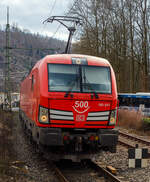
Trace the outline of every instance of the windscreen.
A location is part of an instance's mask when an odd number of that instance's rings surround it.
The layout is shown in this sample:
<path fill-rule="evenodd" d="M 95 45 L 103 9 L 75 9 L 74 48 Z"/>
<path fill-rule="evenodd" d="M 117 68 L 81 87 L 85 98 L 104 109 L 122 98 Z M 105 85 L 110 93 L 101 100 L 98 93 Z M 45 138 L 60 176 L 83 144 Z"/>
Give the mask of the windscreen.
<path fill-rule="evenodd" d="M 99 93 L 111 93 L 111 85 L 110 72 L 110 68 L 108 67 L 95 66 L 83 65 L 71 64 L 73 65 L 65 64 L 48 64 L 48 83 L 49 91 L 54 91 L 73 92 L 79 92 L 90 93 L 94 92 Z"/>

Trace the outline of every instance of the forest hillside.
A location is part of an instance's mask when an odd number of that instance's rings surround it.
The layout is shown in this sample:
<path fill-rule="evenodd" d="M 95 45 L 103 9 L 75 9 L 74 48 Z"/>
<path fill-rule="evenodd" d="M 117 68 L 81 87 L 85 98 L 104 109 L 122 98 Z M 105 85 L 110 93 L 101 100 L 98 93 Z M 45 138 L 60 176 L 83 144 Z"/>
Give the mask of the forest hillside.
<path fill-rule="evenodd" d="M 31 34 L 29 30 L 25 30 L 23 31 L 17 27 L 13 25 L 10 29 L 9 42 L 9 47 L 12 49 L 9 49 L 10 53 L 9 55 L 10 63 L 10 70 L 11 90 L 14 91 L 19 91 L 19 86 L 20 82 L 24 76 L 28 74 L 29 70 L 32 68 L 35 63 L 46 55 L 50 54 L 61 53 L 63 52 L 66 44 L 65 42 L 54 38 L 45 37 L 38 34 Z M 6 50 L 6 35 L 5 31 L 1 30 L 0 31 L 0 91 L 4 91 L 4 81 L 5 79 L 4 74 L 5 70 Z"/>

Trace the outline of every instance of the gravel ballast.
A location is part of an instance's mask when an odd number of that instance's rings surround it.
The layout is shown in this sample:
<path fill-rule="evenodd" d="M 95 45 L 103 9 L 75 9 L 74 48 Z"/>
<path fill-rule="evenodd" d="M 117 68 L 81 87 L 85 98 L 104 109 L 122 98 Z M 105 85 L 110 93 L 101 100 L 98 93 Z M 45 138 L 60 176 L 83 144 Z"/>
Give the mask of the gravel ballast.
<path fill-rule="evenodd" d="M 117 175 L 120 176 L 124 177 L 124 179 L 128 180 L 130 182 L 150 182 L 150 160 L 148 160 L 148 166 L 145 168 L 129 168 L 128 165 L 128 150 L 121 146 L 119 146 L 117 147 L 117 151 L 114 155 L 114 153 L 107 152 L 103 152 L 97 156 L 96 161 L 99 162 L 103 162 L 107 164 L 112 166 L 117 169 Z"/>

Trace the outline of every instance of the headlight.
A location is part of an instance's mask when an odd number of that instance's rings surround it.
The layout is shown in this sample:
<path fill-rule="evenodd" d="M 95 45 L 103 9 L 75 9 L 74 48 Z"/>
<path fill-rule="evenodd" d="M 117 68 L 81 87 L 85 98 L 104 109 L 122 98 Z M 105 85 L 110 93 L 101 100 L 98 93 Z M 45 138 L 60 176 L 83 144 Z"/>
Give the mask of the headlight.
<path fill-rule="evenodd" d="M 110 118 L 109 125 L 115 125 L 116 123 L 117 109 L 113 110 L 111 112 Z"/>
<path fill-rule="evenodd" d="M 47 108 L 41 107 L 40 105 L 39 110 L 39 122 L 44 124 L 45 122 L 45 124 L 49 123 L 49 119 L 48 114 L 49 113 Z"/>

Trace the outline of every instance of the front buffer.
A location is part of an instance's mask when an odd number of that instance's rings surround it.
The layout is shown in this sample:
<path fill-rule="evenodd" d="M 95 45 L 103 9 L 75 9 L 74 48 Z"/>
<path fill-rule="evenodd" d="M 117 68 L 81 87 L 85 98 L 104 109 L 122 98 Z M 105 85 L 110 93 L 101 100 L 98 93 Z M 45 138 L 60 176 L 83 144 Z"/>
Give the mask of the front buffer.
<path fill-rule="evenodd" d="M 72 154 L 79 153 L 96 153 L 100 151 L 101 150 L 107 150 L 113 153 L 117 152 L 116 151 L 116 147 L 118 139 L 118 131 L 114 129 L 91 129 L 93 130 L 85 129 L 80 129 L 52 128 L 42 128 L 38 127 L 36 136 L 35 140 L 39 143 L 43 145 L 48 147 L 50 146 L 51 151 L 58 152 L 63 152 L 67 154 L 72 153 Z M 55 150 L 58 149 L 60 150 Z"/>

